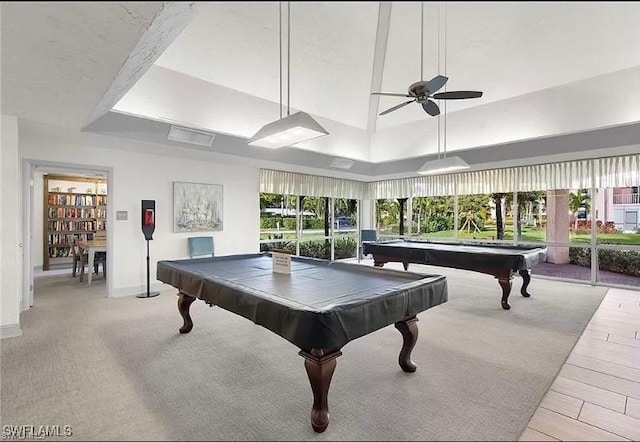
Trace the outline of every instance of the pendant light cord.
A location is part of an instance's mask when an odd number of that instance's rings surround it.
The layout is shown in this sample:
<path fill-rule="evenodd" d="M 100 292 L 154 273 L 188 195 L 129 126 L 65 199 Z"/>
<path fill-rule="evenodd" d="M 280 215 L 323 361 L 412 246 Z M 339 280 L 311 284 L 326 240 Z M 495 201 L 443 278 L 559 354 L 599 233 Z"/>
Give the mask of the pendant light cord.
<path fill-rule="evenodd" d="M 437 72 L 440 73 L 440 65 L 441 51 L 440 47 L 441 21 L 440 12 L 441 14 L 441 8 L 442 7 L 438 6 L 437 25 L 437 41 L 438 45 L 437 50 L 437 61 L 438 65 Z M 438 150 L 437 159 L 440 159 L 441 151 L 441 118 L 438 114 L 437 120 L 438 128 L 437 132 L 438 140 Z"/>
<path fill-rule="evenodd" d="M 291 115 L 290 114 L 290 2 L 287 2 L 287 61 L 287 116 Z"/>
<path fill-rule="evenodd" d="M 421 53 L 420 62 L 420 78 L 421 82 L 424 78 L 423 77 L 423 55 L 424 33 L 424 2 L 421 2 L 421 25 L 420 30 L 421 28 L 420 39 L 420 55 Z"/>
<path fill-rule="evenodd" d="M 282 76 L 282 2 L 279 2 L 279 99 L 280 107 L 279 105 L 280 113 L 280 119 L 284 118 L 283 117 L 283 99 Z"/>
<path fill-rule="evenodd" d="M 444 33 L 444 45 L 443 54 L 444 74 L 446 77 L 447 73 L 447 18 L 446 3 L 442 5 L 443 9 Z M 444 158 L 446 158 L 447 138 L 447 100 L 445 100 L 444 105 L 444 135 L 443 146 Z M 444 89 L 445 93 L 447 89 L 447 86 L 445 83 Z"/>

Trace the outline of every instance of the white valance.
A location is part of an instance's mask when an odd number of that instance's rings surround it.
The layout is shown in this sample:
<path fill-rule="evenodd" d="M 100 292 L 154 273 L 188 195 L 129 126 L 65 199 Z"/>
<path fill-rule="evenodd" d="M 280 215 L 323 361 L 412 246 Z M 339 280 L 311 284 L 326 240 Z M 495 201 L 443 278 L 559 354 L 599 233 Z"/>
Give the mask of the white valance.
<path fill-rule="evenodd" d="M 582 160 L 529 166 L 516 168 L 517 180 L 517 185 L 512 191 L 529 191 L 563 189 L 575 189 L 590 188 L 592 184 L 592 180 L 594 172 L 593 165 L 593 160 Z"/>
<path fill-rule="evenodd" d="M 368 183 L 352 180 L 296 173 L 292 172 L 266 169 L 261 169 L 260 174 L 260 192 L 288 195 L 296 195 L 356 199 L 368 199 L 367 188 Z"/>
<path fill-rule="evenodd" d="M 640 186 L 640 155 L 624 156 L 573 161 L 442 175 L 365 182 L 282 171 L 262 169 L 260 176 L 260 192 L 280 194 L 316 196 L 357 199 L 373 199 L 404 198 L 418 196 L 434 196 L 474 194 L 503 193 L 518 191 L 527 191 L 590 188 L 595 181 L 595 188 Z"/>
<path fill-rule="evenodd" d="M 621 187 L 640 186 L 640 155 L 632 155 L 630 156 L 603 158 L 594 160 L 594 166 L 596 178 L 595 186 L 599 188 L 612 187 Z"/>
<path fill-rule="evenodd" d="M 513 192 L 515 180 L 515 171 L 512 167 L 505 169 L 500 169 L 486 170 L 474 172 L 459 173 L 455 175 L 458 182 L 458 194 L 480 194 Z"/>
<path fill-rule="evenodd" d="M 434 196 L 451 195 L 455 194 L 455 185 L 456 175 L 439 175 L 435 176 L 428 176 L 400 179 L 385 180 L 369 183 L 369 193 L 370 199 L 403 198 L 417 196 Z"/>

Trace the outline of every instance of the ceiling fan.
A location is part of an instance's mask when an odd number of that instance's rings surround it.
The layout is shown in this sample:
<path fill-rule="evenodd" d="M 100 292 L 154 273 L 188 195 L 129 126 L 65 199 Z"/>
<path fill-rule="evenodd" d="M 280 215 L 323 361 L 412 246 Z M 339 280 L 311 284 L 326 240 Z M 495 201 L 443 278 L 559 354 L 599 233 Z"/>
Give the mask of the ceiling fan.
<path fill-rule="evenodd" d="M 438 75 L 427 81 L 421 80 L 410 85 L 407 94 L 378 92 L 372 92 L 371 95 L 377 95 L 403 97 L 412 98 L 412 99 L 383 111 L 378 115 L 384 115 L 401 108 L 411 103 L 416 102 L 420 104 L 426 113 L 432 116 L 436 116 L 440 114 L 439 106 L 430 99 L 441 100 L 453 100 L 477 98 L 482 96 L 484 92 L 478 91 L 449 91 L 437 93 L 448 81 L 448 77 L 442 75 Z M 423 76 L 423 63 L 424 3 L 421 1 L 421 56 L 420 60 L 421 74 L 421 79 Z M 445 24 L 445 61 L 446 59 L 446 22 Z M 438 53 L 440 48 L 438 46 Z"/>
<path fill-rule="evenodd" d="M 440 114 L 439 106 L 431 99 L 441 100 L 442 99 L 447 100 L 462 99 L 479 98 L 484 94 L 480 91 L 451 91 L 438 93 L 434 93 L 442 88 L 448 80 L 448 77 L 438 75 L 428 81 L 419 81 L 409 86 L 407 94 L 377 92 L 373 92 L 372 95 L 379 95 L 405 97 L 413 99 L 392 107 L 380 113 L 379 115 L 384 115 L 401 108 L 411 103 L 416 102 L 421 104 L 426 113 L 432 116 L 436 116 Z"/>

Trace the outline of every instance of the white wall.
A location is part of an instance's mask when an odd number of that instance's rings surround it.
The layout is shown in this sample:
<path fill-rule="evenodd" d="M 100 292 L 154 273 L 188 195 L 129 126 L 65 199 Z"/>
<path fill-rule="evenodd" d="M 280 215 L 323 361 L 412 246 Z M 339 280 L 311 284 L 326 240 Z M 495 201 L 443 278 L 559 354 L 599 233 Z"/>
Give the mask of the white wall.
<path fill-rule="evenodd" d="M 32 216 L 31 245 L 31 261 L 33 269 L 42 269 L 44 257 L 43 245 L 44 237 L 43 227 L 44 219 L 44 209 L 43 205 L 44 191 L 43 172 L 34 172 L 34 184 L 32 188 L 34 193 L 34 208 Z"/>
<path fill-rule="evenodd" d="M 20 158 L 44 165 L 56 163 L 61 166 L 81 165 L 90 170 L 113 169 L 108 184 L 108 228 L 112 281 L 110 296 L 135 294 L 146 290 L 146 243 L 140 227 L 140 207 L 142 198 L 156 200 L 157 226 L 150 247 L 151 267 L 151 281 L 155 281 L 155 268 L 158 260 L 187 258 L 187 237 L 198 234 L 173 233 L 172 206 L 174 181 L 220 184 L 224 186 L 223 206 L 224 230 L 220 232 L 204 232 L 214 236 L 217 255 L 258 252 L 259 248 L 259 168 L 216 162 L 214 154 L 202 153 L 209 156 L 209 161 L 156 155 L 134 152 L 140 143 L 107 136 L 86 133 L 21 121 Z M 115 211 L 128 210 L 128 221 L 115 221 Z"/>
<path fill-rule="evenodd" d="M 18 122 L 17 117 L 2 115 L 0 129 L 0 171 L 0 281 L 0 338 L 20 336 L 19 318 L 20 310 L 22 281 L 20 277 L 22 266 L 22 255 L 19 245 L 21 241 L 20 221 L 22 216 L 20 192 L 20 178 L 18 156 L 19 149 L 18 142 Z"/>

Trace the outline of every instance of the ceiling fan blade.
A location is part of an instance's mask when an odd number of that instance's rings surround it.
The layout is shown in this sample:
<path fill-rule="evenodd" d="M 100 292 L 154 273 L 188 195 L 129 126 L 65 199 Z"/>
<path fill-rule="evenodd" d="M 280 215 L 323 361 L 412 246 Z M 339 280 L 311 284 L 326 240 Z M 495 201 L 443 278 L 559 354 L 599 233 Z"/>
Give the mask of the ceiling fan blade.
<path fill-rule="evenodd" d="M 432 96 L 432 98 L 437 99 L 465 99 L 478 98 L 482 96 L 484 92 L 478 91 L 447 91 L 449 92 L 438 93 Z"/>
<path fill-rule="evenodd" d="M 440 89 L 445 85 L 448 80 L 448 77 L 440 75 L 437 75 L 425 84 L 425 88 L 428 92 L 430 94 L 435 92 Z"/>
<path fill-rule="evenodd" d="M 371 95 L 380 95 L 389 96 L 406 97 L 411 97 L 411 95 L 394 93 L 375 92 L 372 92 Z"/>
<path fill-rule="evenodd" d="M 415 101 L 416 100 L 411 100 L 406 102 L 405 102 L 390 108 L 380 113 L 379 116 L 384 115 L 403 107 Z"/>
<path fill-rule="evenodd" d="M 436 116 L 440 114 L 440 110 L 438 106 L 435 102 L 429 100 L 427 101 L 422 103 L 422 106 L 426 113 L 427 113 L 432 116 Z"/>

